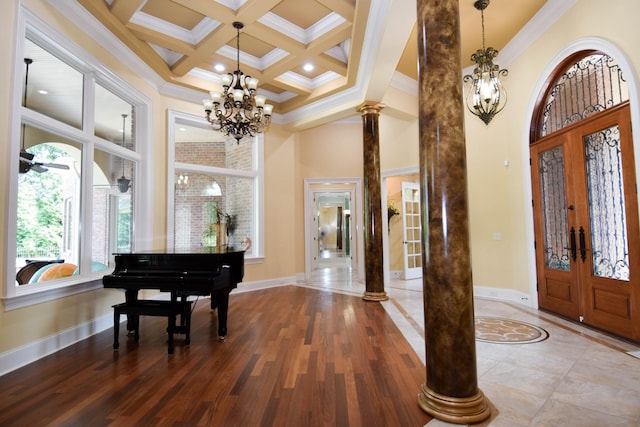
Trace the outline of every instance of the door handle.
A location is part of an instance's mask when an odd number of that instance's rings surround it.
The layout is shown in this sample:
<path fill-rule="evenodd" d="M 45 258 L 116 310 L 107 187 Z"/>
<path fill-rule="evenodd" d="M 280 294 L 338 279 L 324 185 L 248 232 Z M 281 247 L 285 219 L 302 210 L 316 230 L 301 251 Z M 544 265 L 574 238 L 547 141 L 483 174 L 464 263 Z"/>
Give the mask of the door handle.
<path fill-rule="evenodd" d="M 586 250 L 587 252 L 585 241 L 585 232 L 583 227 L 581 226 L 579 230 L 580 255 L 583 262 L 584 263 L 586 259 Z"/>
<path fill-rule="evenodd" d="M 571 226 L 570 235 L 570 246 L 571 256 L 574 262 L 576 261 L 577 256 L 576 237 L 575 228 Z"/>

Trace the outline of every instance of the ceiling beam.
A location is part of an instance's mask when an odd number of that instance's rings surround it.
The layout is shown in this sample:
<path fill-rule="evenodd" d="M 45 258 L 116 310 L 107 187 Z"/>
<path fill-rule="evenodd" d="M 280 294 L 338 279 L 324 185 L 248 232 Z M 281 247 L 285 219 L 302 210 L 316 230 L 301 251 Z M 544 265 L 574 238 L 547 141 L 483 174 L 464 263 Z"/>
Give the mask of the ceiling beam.
<path fill-rule="evenodd" d="M 142 7 L 147 0 L 113 0 L 111 4 L 110 9 L 111 13 L 116 16 L 121 23 L 126 24 L 132 17 L 138 9 Z"/>
<path fill-rule="evenodd" d="M 126 25 L 136 37 L 147 42 L 152 43 L 185 55 L 193 55 L 195 52 L 195 47 L 191 44 L 173 37 L 168 36 L 164 33 L 157 31 L 151 29 L 137 24 L 130 23 Z"/>
<path fill-rule="evenodd" d="M 167 81 L 171 81 L 173 76 L 165 61 L 147 44 L 139 39 L 126 28 L 118 18 L 110 12 L 104 0 L 77 0 L 79 4 L 83 7 L 97 19 L 112 33 L 118 38 L 134 52 L 158 74 L 162 78 Z"/>

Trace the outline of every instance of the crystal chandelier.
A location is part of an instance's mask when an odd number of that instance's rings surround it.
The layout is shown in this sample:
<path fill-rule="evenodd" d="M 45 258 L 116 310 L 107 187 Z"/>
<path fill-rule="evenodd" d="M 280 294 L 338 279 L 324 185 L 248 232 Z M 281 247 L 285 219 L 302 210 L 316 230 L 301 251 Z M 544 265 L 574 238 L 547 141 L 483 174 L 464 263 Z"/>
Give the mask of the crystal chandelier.
<path fill-rule="evenodd" d="M 237 68 L 233 73 L 229 73 L 221 77 L 223 92 L 210 91 L 210 99 L 203 100 L 207 120 L 215 130 L 219 130 L 225 135 L 234 137 L 238 143 L 246 136 L 253 136 L 257 133 L 263 133 L 270 123 L 273 106 L 266 103 L 266 96 L 256 94 L 258 79 L 244 75 L 240 68 L 240 51 L 239 38 L 240 30 L 245 26 L 240 22 L 233 22 L 233 26 L 237 31 Z"/>
<path fill-rule="evenodd" d="M 491 47 L 485 48 L 484 10 L 489 4 L 490 0 L 477 0 L 474 4 L 475 9 L 480 10 L 482 19 L 482 49 L 477 50 L 470 58 L 478 65 L 474 68 L 472 75 L 466 75 L 462 78 L 465 83 L 470 82 L 471 84 L 466 97 L 466 101 L 467 107 L 471 113 L 477 116 L 486 124 L 505 107 L 507 99 L 506 91 L 501 82 L 498 76 L 506 76 L 509 72 L 505 69 L 501 69 L 498 65 L 493 63 L 493 59 L 497 56 L 498 51 Z"/>

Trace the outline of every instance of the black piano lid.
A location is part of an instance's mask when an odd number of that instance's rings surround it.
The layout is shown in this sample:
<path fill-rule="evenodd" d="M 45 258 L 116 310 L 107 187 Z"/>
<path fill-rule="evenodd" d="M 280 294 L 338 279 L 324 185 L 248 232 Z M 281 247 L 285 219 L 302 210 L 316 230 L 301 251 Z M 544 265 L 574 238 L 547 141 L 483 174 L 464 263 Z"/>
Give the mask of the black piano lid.
<path fill-rule="evenodd" d="M 185 249 L 156 249 L 113 253 L 113 255 L 179 255 L 184 256 L 202 254 L 228 254 L 245 252 L 244 250 L 235 248 L 230 246 L 222 246 L 218 247 L 197 247 Z"/>

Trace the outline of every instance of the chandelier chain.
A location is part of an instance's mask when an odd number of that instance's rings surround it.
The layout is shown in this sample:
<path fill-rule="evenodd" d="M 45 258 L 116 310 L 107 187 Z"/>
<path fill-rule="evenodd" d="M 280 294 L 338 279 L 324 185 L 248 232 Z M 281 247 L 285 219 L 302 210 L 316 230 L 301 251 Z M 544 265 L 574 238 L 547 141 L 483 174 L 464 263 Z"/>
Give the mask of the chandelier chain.
<path fill-rule="evenodd" d="M 482 49 L 485 50 L 486 50 L 485 37 L 485 25 L 483 9 L 481 9 L 481 17 L 482 35 Z"/>

